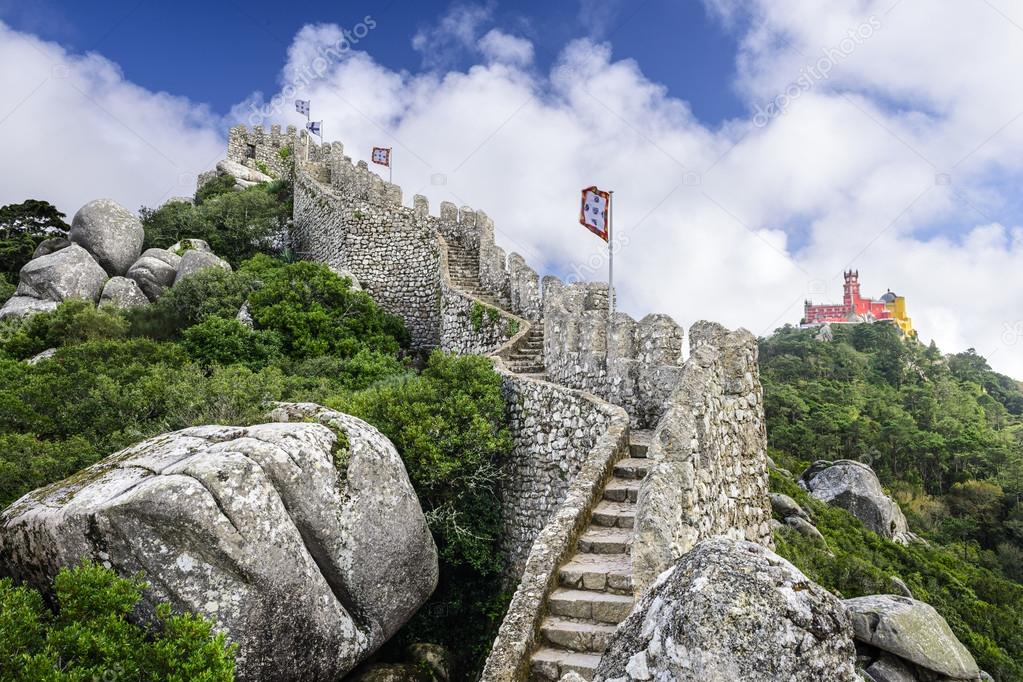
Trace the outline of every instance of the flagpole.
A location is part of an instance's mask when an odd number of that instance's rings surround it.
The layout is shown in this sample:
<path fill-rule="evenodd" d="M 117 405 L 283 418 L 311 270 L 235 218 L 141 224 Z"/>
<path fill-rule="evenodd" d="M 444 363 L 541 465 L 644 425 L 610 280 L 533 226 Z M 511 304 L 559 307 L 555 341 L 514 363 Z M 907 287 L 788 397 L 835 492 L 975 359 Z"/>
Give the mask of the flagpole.
<path fill-rule="evenodd" d="M 614 301 L 613 274 L 613 236 L 612 232 L 613 218 L 613 191 L 609 191 L 607 237 L 608 235 L 608 281 L 609 289 L 608 294 L 609 298 L 608 305 L 609 318 L 608 319 L 608 335 L 606 347 L 607 354 L 610 355 L 611 340 L 613 329 L 613 320 L 615 308 Z"/>
<path fill-rule="evenodd" d="M 389 179 L 389 183 L 393 184 L 393 149 L 389 150 L 388 157 Z"/>
<path fill-rule="evenodd" d="M 306 107 L 305 106 L 307 119 L 306 134 L 305 157 L 305 162 L 308 163 L 309 159 L 309 154 L 311 143 L 311 138 L 312 132 L 309 128 L 309 123 L 311 119 L 311 101 Z"/>

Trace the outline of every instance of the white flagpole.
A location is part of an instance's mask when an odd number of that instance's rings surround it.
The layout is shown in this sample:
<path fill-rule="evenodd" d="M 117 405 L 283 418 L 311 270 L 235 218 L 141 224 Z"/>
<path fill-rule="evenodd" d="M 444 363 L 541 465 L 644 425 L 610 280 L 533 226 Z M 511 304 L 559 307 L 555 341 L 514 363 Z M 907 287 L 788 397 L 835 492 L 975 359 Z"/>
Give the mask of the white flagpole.
<path fill-rule="evenodd" d="M 609 314 L 608 325 L 608 335 L 606 347 L 606 351 L 610 356 L 611 338 L 613 327 L 613 319 L 615 310 L 613 280 L 613 240 L 612 227 L 613 221 L 612 217 L 613 209 L 613 191 L 609 191 L 607 237 L 608 235 L 608 277 L 609 293 L 608 310 Z"/>
<path fill-rule="evenodd" d="M 389 184 L 393 184 L 393 148 L 388 151 Z"/>
<path fill-rule="evenodd" d="M 307 119 L 306 134 L 305 157 L 306 164 L 309 160 L 309 152 L 311 144 L 311 130 L 309 130 L 309 124 L 311 116 L 311 100 L 306 107 L 305 106 Z"/>

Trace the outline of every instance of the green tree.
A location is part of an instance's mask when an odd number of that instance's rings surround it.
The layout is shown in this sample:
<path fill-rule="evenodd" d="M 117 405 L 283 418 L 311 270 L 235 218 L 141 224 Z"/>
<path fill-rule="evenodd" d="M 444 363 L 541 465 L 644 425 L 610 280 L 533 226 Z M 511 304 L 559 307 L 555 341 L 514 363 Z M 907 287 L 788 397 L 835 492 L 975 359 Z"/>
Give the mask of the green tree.
<path fill-rule="evenodd" d="M 500 377 L 494 372 L 488 360 L 478 356 L 457 357 L 435 352 L 420 375 L 387 382 L 332 402 L 332 406 L 365 419 L 386 434 L 398 448 L 425 511 L 440 554 L 440 579 L 438 589 L 396 640 L 396 647 L 424 637 L 446 645 L 460 656 L 465 679 L 474 679 L 498 626 L 507 600 L 501 593 L 501 518 L 499 505 L 495 504 L 500 484 L 499 470 L 502 458 L 513 447 L 506 424 Z"/>
<path fill-rule="evenodd" d="M 205 240 L 217 255 L 235 264 L 261 253 L 276 252 L 281 235 L 285 234 L 291 218 L 290 201 L 285 195 L 288 185 L 262 184 L 239 191 L 221 191 L 204 194 L 201 203 L 171 202 L 157 209 L 141 208 L 140 215 L 145 232 L 144 248 L 166 248 L 183 239 L 189 238 Z"/>
<path fill-rule="evenodd" d="M 11 204 L 0 207 L 0 274 L 12 282 L 16 281 L 21 267 L 30 260 L 35 249 L 41 241 L 51 237 L 67 236 L 70 227 L 64 220 L 66 216 L 49 203 L 41 200 L 30 199 L 18 204 Z"/>

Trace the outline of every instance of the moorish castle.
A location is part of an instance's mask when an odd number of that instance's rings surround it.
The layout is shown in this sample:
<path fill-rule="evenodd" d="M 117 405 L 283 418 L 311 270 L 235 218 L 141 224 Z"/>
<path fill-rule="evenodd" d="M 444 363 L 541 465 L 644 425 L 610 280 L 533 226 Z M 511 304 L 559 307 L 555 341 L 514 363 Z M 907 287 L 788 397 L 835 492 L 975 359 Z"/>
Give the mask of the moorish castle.
<path fill-rule="evenodd" d="M 383 308 L 405 319 L 416 348 L 490 356 L 503 379 L 515 448 L 506 465 L 502 497 L 510 585 L 518 584 L 481 678 L 491 682 L 558 678 L 572 670 L 591 677 L 615 625 L 627 617 L 638 594 L 700 540 L 722 534 L 771 545 L 765 426 L 755 338 L 746 330 L 730 331 L 712 322 L 698 322 L 689 329 L 689 358 L 683 362 L 685 330 L 666 315 L 649 315 L 638 321 L 621 312 L 608 320 L 608 286 L 601 283 L 566 284 L 552 276 L 541 278 L 518 253 L 508 254 L 495 243 L 493 221 L 482 211 L 445 202 L 434 215 L 425 197 L 416 196 L 405 206 L 401 189 L 372 173 L 363 160 L 354 165 L 341 143 L 311 145 L 305 133 L 237 127 L 230 131 L 229 160 L 276 174 L 283 173 L 289 147 L 296 158 L 293 247 L 298 254 L 354 276 Z"/>

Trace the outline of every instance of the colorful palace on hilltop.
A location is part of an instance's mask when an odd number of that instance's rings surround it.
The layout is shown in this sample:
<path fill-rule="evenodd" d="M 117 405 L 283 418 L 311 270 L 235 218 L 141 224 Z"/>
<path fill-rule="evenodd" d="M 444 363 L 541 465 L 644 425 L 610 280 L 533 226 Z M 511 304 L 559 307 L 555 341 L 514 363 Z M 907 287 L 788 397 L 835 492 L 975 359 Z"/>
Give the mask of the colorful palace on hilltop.
<path fill-rule="evenodd" d="M 805 303 L 804 317 L 801 326 L 808 327 L 830 324 L 849 324 L 882 322 L 895 324 L 907 336 L 915 336 L 911 319 L 907 316 L 905 298 L 897 295 L 889 290 L 878 300 L 860 297 L 859 271 L 846 271 L 844 275 L 844 296 L 842 304 L 830 304 L 814 305 L 809 299 Z"/>

